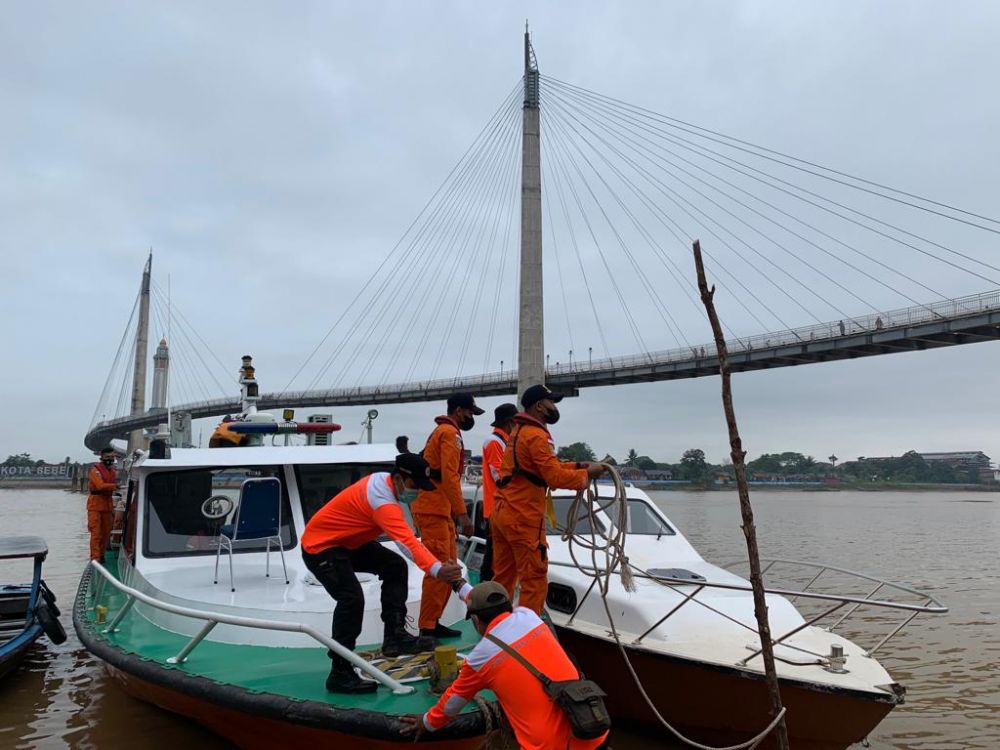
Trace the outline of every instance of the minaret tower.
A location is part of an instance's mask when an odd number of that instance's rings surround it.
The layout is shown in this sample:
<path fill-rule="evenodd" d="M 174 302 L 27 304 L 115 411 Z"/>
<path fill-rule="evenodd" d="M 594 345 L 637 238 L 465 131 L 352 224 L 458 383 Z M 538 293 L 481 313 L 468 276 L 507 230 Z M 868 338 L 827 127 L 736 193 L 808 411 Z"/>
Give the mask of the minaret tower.
<path fill-rule="evenodd" d="M 162 413 L 166 411 L 168 391 L 169 363 L 169 353 L 166 338 L 162 338 L 153 357 L 154 368 L 152 386 L 152 404 L 149 413 Z"/>
<path fill-rule="evenodd" d="M 545 382 L 543 330 L 542 221 L 541 198 L 539 75 L 526 23 L 524 38 L 524 100 L 523 105 L 520 276 L 518 363 L 518 397 L 528 386 Z"/>

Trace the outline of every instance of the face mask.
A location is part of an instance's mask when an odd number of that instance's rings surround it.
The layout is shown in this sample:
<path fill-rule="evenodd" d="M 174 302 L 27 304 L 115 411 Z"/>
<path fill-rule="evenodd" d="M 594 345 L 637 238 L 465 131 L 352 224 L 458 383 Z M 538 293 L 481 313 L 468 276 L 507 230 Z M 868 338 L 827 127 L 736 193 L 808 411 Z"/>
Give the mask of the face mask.
<path fill-rule="evenodd" d="M 474 417 L 470 415 L 463 418 L 459 423 L 459 428 L 463 431 L 468 431 L 474 428 L 475 421 Z"/>
<path fill-rule="evenodd" d="M 399 503 L 407 505 L 412 504 L 416 499 L 419 491 L 415 489 L 403 489 L 399 496 Z"/>
<path fill-rule="evenodd" d="M 544 422 L 551 425 L 559 422 L 560 414 L 557 408 L 554 406 L 550 409 L 546 410 L 544 416 Z"/>
<path fill-rule="evenodd" d="M 102 458 L 101 461 L 104 465 L 109 466 L 113 465 L 115 463 L 115 459 L 111 458 Z"/>

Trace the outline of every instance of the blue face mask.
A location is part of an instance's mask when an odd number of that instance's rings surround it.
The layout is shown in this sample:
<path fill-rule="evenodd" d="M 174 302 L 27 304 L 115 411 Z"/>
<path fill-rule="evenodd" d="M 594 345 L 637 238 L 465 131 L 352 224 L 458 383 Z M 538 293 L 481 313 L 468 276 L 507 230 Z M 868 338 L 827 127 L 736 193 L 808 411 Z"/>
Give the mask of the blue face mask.
<path fill-rule="evenodd" d="M 416 499 L 419 491 L 415 489 L 405 489 L 404 487 L 399 496 L 399 502 L 406 505 L 412 504 Z"/>

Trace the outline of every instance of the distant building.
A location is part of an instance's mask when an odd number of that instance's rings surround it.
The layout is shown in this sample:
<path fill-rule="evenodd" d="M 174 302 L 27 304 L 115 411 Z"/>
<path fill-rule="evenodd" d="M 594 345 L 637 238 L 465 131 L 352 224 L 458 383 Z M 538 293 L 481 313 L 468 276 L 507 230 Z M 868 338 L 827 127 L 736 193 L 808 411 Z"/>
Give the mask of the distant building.
<path fill-rule="evenodd" d="M 943 463 L 955 469 L 964 470 L 977 469 L 990 469 L 991 458 L 981 451 L 967 451 L 963 452 L 918 453 L 927 463 Z"/>

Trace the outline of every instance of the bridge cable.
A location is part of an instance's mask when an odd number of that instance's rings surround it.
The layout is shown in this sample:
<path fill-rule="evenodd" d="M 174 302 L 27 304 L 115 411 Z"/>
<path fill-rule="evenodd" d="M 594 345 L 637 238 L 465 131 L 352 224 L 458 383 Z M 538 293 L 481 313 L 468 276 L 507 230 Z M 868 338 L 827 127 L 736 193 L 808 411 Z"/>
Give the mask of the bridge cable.
<path fill-rule="evenodd" d="M 551 182 L 555 187 L 567 231 L 570 237 L 580 274 L 585 286 L 590 306 L 597 328 L 604 354 L 606 358 L 611 356 L 601 321 L 601 317 L 598 313 L 590 283 L 583 261 L 579 245 L 569 213 L 567 202 L 562 188 L 562 184 L 558 178 L 558 171 L 555 166 L 547 148 L 542 148 L 542 155 L 543 163 L 547 163 L 551 168 L 546 172 L 552 174 Z M 547 124 L 548 120 L 547 110 L 543 110 L 541 117 L 543 122 Z M 543 146 L 547 141 L 547 128 L 543 132 Z M 547 192 L 542 194 L 547 197 Z"/>
<path fill-rule="evenodd" d="M 713 257 L 720 272 L 725 274 L 730 278 L 774 317 L 782 325 L 787 327 L 783 320 L 773 311 L 751 290 L 737 278 L 723 265 L 716 262 Z M 747 306 L 740 295 L 733 295 L 734 298 L 758 324 L 763 328 L 767 328 L 766 324 Z M 720 285 L 724 287 L 720 281 Z M 611 273 L 609 268 L 609 274 Z"/>
<path fill-rule="evenodd" d="M 815 226 L 753 194 L 685 159 L 669 149 L 659 146 L 663 150 L 709 174 L 714 178 L 753 198 L 783 215 L 807 227 L 813 231 L 865 258 L 873 263 L 902 277 L 935 295 L 947 299 L 944 295 L 895 268 L 884 263 Z M 835 259 L 840 263 L 844 264 L 878 284 L 903 297 L 917 306 L 921 306 L 923 303 L 904 293 L 897 288 L 881 280 L 841 257 L 833 254 L 815 242 L 756 210 L 734 197 L 716 187 L 712 187 L 743 207 L 780 228 Z M 828 211 L 830 210 L 786 191 L 781 191 L 787 193 L 793 197 L 811 204 Z M 679 167 L 668 159 L 664 159 L 668 163 L 694 178 L 699 179 L 683 168 Z M 763 180 L 746 175 L 774 189 L 780 189 Z M 670 137 L 660 134 L 664 139 L 674 143 Z M 722 165 L 734 170 L 730 165 L 723 164 Z M 870 303 L 864 303 L 875 309 Z M 747 174 L 737 169 L 742 174 Z"/>
<path fill-rule="evenodd" d="M 903 246 L 909 248 L 963 272 L 975 276 L 992 284 L 1000 283 L 937 255 L 845 215 L 776 186 L 761 178 L 706 155 L 711 154 L 801 192 L 819 199 L 893 230 L 921 241 L 964 259 L 993 270 L 1000 272 L 999 268 L 974 257 L 902 228 L 859 210 L 757 168 L 732 157 L 679 136 L 669 135 L 662 131 L 651 130 L 666 141 L 699 155 L 706 159 L 810 205 Z M 663 149 L 702 171 L 708 171 L 685 159 L 669 149 Z M 735 187 L 720 177 L 713 175 L 718 180 Z M 754 197 L 775 209 L 775 207 L 758 197 Z M 642 129 L 650 130 L 649 126 L 641 125 Z M 852 247 L 846 246 L 855 252 L 861 252 Z M 615 116 L 624 116 L 616 112 Z"/>
<path fill-rule="evenodd" d="M 419 265 L 412 280 L 412 286 L 421 290 L 416 311 L 406 313 L 407 325 L 399 334 L 395 353 L 388 361 L 382 381 L 387 380 L 392 368 L 397 362 L 414 329 L 430 309 L 440 313 L 444 306 L 440 304 L 441 298 L 449 296 L 447 286 L 456 279 L 455 273 L 446 273 L 446 264 L 460 267 L 476 224 L 469 217 L 489 175 L 487 167 L 502 144 L 502 137 L 510 128 L 514 112 L 514 99 L 504 119 L 498 120 L 490 136 L 469 162 L 468 167 L 455 183 L 452 193 L 461 197 L 455 200 L 453 195 L 443 212 L 445 220 L 433 225 L 429 224 L 421 229 L 426 231 L 422 250 L 417 245 L 412 256 Z M 392 304 L 401 304 L 399 300 L 387 299 L 380 314 L 372 317 L 369 330 L 374 331 Z M 433 322 L 425 326 L 416 353 L 423 351 L 434 328 Z M 456 242 L 461 242 L 462 251 L 457 259 L 447 252 Z M 371 362 L 377 361 L 388 338 L 372 353 Z M 410 359 L 410 371 L 418 365 L 419 357 L 415 356 Z M 478 200 L 480 213 L 489 201 Z M 459 241 L 465 223 L 465 239 Z"/>
<path fill-rule="evenodd" d="M 140 294 L 137 293 L 130 316 L 124 330 L 109 372 L 96 405 L 90 423 L 91 428 L 96 424 L 98 415 L 105 404 L 116 372 L 120 365 L 121 358 L 129 332 L 132 327 L 139 305 Z"/>
<path fill-rule="evenodd" d="M 564 81 L 545 76 L 550 81 L 585 94 L 603 99 L 641 114 L 649 119 L 657 120 L 667 126 L 696 136 L 821 178 L 904 205 L 989 232 L 1000 233 L 998 229 L 988 227 L 937 211 L 841 180 L 824 173 L 806 169 L 794 163 L 786 162 L 768 155 L 772 154 L 840 176 L 962 214 L 1000 225 L 1000 220 L 983 215 L 854 175 L 731 136 L 610 97 Z M 673 123 L 679 123 L 695 130 L 689 130 Z M 723 139 L 713 138 L 703 134 L 708 133 Z M 755 151 L 734 144 L 748 146 Z"/>
<path fill-rule="evenodd" d="M 398 241 L 358 291 L 300 366 L 279 394 L 279 397 L 285 394 L 295 380 L 308 365 L 358 301 L 371 285 L 393 257 L 409 235 L 414 226 L 418 224 L 430 206 L 434 203 L 441 191 L 450 181 L 452 174 L 461 166 L 469 152 L 473 150 L 483 133 L 487 131 L 496 115 L 503 111 L 507 105 L 507 101 L 511 96 L 515 96 L 522 86 L 520 80 L 503 101 L 497 110 L 470 145 L 460 160 L 456 163 L 418 213 Z"/>
<path fill-rule="evenodd" d="M 619 233 L 613 228 L 617 238 L 637 275 L 647 292 L 657 311 L 671 333 L 678 347 L 680 347 L 683 336 L 677 323 L 666 304 L 656 292 L 647 275 L 635 260 L 633 255 L 627 248 Z M 646 241 L 650 244 L 651 236 L 635 215 L 625 204 L 577 145 L 578 150 L 607 190 L 626 214 Z M 572 126 L 567 127 L 560 122 L 559 127 L 563 128 L 564 134 L 568 128 L 578 133 Z M 566 114 L 557 106 L 554 111 L 558 114 Z M 594 149 L 596 154 L 606 160 L 604 156 Z M 628 183 L 619 173 L 619 178 Z"/>
<path fill-rule="evenodd" d="M 565 165 L 566 160 L 573 165 L 581 180 L 591 193 L 592 198 L 596 201 L 590 188 L 577 165 L 572 160 L 564 146 L 561 137 L 554 132 L 551 141 L 554 147 L 554 162 L 557 168 L 557 174 L 561 172 L 572 195 L 593 243 L 624 314 L 627 323 L 641 351 L 648 355 L 648 350 L 637 324 L 630 310 L 596 234 L 574 184 Z M 604 220 L 608 221 L 606 214 Z"/>
<path fill-rule="evenodd" d="M 221 361 L 214 349 L 201 335 L 176 304 L 170 303 L 170 309 L 174 320 L 181 322 L 193 335 L 220 367 L 220 373 L 225 373 L 225 379 L 238 384 L 239 376 L 233 373 L 232 366 Z M 216 378 L 206 363 L 204 368 L 210 373 L 222 392 L 228 393 L 226 387 Z M 153 286 L 160 295 L 164 295 L 162 287 L 153 280 Z"/>
<path fill-rule="evenodd" d="M 640 196 L 640 199 L 648 200 L 648 197 L 643 194 L 635 185 L 632 181 L 625 176 L 602 154 L 591 144 L 589 144 L 594 151 L 619 177 L 625 185 L 638 195 Z M 822 322 L 819 318 L 815 316 L 796 299 L 785 289 L 776 283 L 759 269 L 744 258 L 742 260 L 754 270 L 762 276 L 776 288 L 787 296 L 808 314 L 813 316 L 818 322 Z M 613 192 L 612 193 L 623 209 L 633 220 L 633 221 L 642 233 L 648 234 L 648 232 L 634 216 L 634 215 L 621 201 Z M 706 229 L 722 243 L 726 247 L 732 251 L 739 257 L 740 257 L 730 245 L 710 228 L 706 226 Z M 787 327 L 787 324 L 766 305 L 763 304 L 761 300 L 755 296 L 754 298 L 758 300 L 762 305 L 770 313 L 781 323 Z M 582 125 L 590 132 L 594 135 L 606 145 L 610 146 L 605 139 L 602 138 L 591 129 L 585 125 Z M 694 208 L 698 212 L 707 217 L 706 214 L 681 196 L 682 201 L 683 200 Z M 721 224 L 710 217 L 708 217 L 715 224 L 725 229 Z M 570 113 L 566 115 L 577 122 L 580 121 Z M 618 151 L 612 148 L 619 156 L 623 155 Z M 690 213 L 685 210 L 685 213 L 694 218 Z M 757 252 L 754 248 L 750 247 L 752 251 Z M 588 142 L 586 140 L 581 138 L 584 142 Z"/>
<path fill-rule="evenodd" d="M 470 169 L 495 133 L 497 123 L 506 115 L 517 98 L 515 89 L 511 93 L 503 106 L 480 133 L 461 161 L 454 167 L 446 180 L 407 231 L 407 237 L 422 219 L 424 221 L 419 230 L 411 239 L 400 260 L 404 262 L 418 256 L 419 243 L 424 241 L 424 235 L 432 225 L 431 221 L 438 213 L 450 211 L 454 205 L 455 195 L 460 193 L 459 189 L 468 175 Z M 389 267 L 389 275 L 376 291 L 375 296 L 367 305 L 378 304 L 390 287 L 390 282 L 408 268 L 402 262 L 393 267 Z M 327 360 L 324 366 L 313 379 L 313 383 L 317 382 L 342 349 L 347 346 L 358 329 L 359 320 L 356 320 L 352 328 Z M 377 324 L 385 314 L 386 306 L 391 300 L 383 301 L 383 311 L 376 321 L 369 313 L 369 319 L 372 323 L 368 330 L 373 333 Z M 398 242 L 394 252 L 404 245 L 405 236 Z M 435 201 L 444 188 L 447 188 L 441 201 Z M 420 286 L 408 278 L 407 283 L 414 288 Z M 426 272 L 428 264 L 426 262 L 417 272 Z M 427 209 L 433 204 L 433 209 L 428 216 Z M 458 171 L 456 179 L 451 179 Z M 405 336 L 401 336 L 401 341 L 405 341 Z M 430 295 L 422 297 L 425 301 Z M 412 314 L 408 320 L 414 320 Z M 380 342 L 383 348 L 386 342 Z M 341 373 L 341 380 L 346 372 Z"/>
<path fill-rule="evenodd" d="M 824 297 L 817 291 L 777 264 L 731 230 L 673 191 L 660 180 L 652 175 L 638 164 L 591 129 L 586 128 L 596 137 L 649 181 L 679 197 L 701 214 L 739 241 L 755 254 L 785 276 L 795 283 L 801 286 L 808 292 L 845 317 L 850 317 L 832 302 Z M 721 210 L 775 244 L 781 249 L 804 264 L 811 269 L 821 274 L 826 278 L 839 286 L 849 293 L 854 294 L 848 288 L 840 284 L 816 267 L 803 260 L 776 241 L 772 239 L 752 225 L 717 202 L 695 189 L 674 174 L 674 178 Z M 586 117 L 607 132 L 612 134 L 616 137 L 629 143 L 635 151 L 650 159 L 634 142 L 613 130 L 607 125 L 582 112 Z M 764 276 L 775 286 L 805 312 L 819 322 L 823 322 L 817 315 L 807 308 L 798 300 L 792 296 L 782 287 L 769 278 Z M 718 239 L 735 253 L 734 249 L 720 238 Z M 605 160 L 614 171 L 619 172 L 605 157 Z M 862 303 L 867 304 L 862 298 L 857 297 Z M 629 183 L 630 187 L 637 189 Z M 709 186 L 717 190 L 714 186 Z"/>
<path fill-rule="evenodd" d="M 495 121 L 491 130 L 463 167 L 441 202 L 429 216 L 403 257 L 418 267 L 411 273 L 403 274 L 409 268 L 401 263 L 390 271 L 390 280 L 397 274 L 410 277 L 405 280 L 412 288 L 422 290 L 417 299 L 416 311 L 406 311 L 407 326 L 399 331 L 396 352 L 389 360 L 385 376 L 388 380 L 388 371 L 399 359 L 399 354 L 408 342 L 415 327 L 438 297 L 437 286 L 447 284 L 446 275 L 441 272 L 448 257 L 447 250 L 461 231 L 460 219 L 466 216 L 486 173 L 479 165 L 490 159 L 491 149 L 495 148 L 506 120 L 512 116 L 516 98 L 511 97 L 507 111 Z M 369 321 L 368 332 L 361 342 L 373 335 L 394 304 L 401 308 L 406 302 L 386 295 L 377 314 L 368 314 Z M 380 341 L 369 361 L 374 362 L 389 342 L 388 338 Z M 422 350 L 429 332 L 425 326 L 424 337 L 417 349 L 418 354 Z M 444 217 L 443 221 L 432 223 L 440 213 Z M 346 373 L 345 368 L 335 382 L 339 383 Z M 419 358 L 415 355 L 410 366 L 415 366 Z M 373 303 L 379 302 L 381 296 L 377 294 Z"/>

